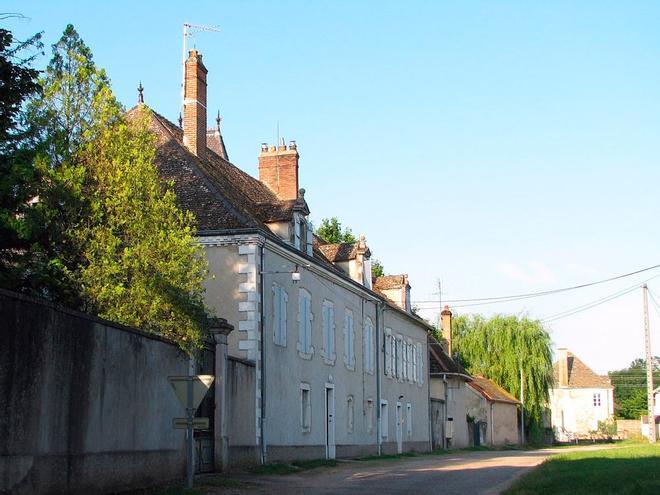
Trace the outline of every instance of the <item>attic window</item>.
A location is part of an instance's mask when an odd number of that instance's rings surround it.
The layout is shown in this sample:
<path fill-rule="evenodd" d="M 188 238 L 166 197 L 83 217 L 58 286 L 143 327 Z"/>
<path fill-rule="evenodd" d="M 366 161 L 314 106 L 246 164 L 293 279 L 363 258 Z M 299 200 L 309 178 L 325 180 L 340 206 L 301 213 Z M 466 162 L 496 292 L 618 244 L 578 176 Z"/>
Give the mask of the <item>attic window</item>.
<path fill-rule="evenodd" d="M 601 398 L 600 393 L 594 393 L 593 396 L 593 406 L 596 407 L 600 407 L 601 405 Z"/>

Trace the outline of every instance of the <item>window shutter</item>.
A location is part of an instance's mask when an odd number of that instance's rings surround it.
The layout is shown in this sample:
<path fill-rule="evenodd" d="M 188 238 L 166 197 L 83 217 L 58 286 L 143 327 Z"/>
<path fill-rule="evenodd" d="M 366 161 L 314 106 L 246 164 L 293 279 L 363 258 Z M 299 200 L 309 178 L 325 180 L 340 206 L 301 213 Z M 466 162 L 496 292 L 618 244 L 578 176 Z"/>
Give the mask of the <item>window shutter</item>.
<path fill-rule="evenodd" d="M 422 344 L 418 343 L 417 346 L 417 350 L 416 348 L 418 362 L 419 378 L 418 383 L 423 385 L 424 381 L 424 355 L 422 349 Z"/>
<path fill-rule="evenodd" d="M 287 308 L 288 296 L 284 288 L 280 287 L 280 299 L 279 326 L 279 330 L 280 344 L 286 347 L 286 338 L 287 326 L 286 322 L 287 318 Z"/>
<path fill-rule="evenodd" d="M 385 374 L 390 376 L 392 372 L 392 347 L 391 334 L 387 332 L 385 334 Z"/>

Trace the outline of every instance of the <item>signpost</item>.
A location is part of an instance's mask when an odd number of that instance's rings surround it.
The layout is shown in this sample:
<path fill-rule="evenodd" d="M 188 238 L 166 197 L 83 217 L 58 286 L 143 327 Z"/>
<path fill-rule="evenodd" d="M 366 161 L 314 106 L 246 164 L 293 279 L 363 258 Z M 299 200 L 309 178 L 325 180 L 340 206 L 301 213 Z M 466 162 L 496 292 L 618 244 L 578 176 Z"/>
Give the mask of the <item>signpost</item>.
<path fill-rule="evenodd" d="M 193 433 L 194 429 L 208 429 L 209 425 L 209 418 L 194 418 L 195 411 L 208 391 L 214 380 L 213 375 L 193 375 L 189 376 L 172 376 L 167 378 L 177 397 L 186 410 L 186 418 L 174 418 L 173 423 L 173 428 L 185 428 L 187 431 L 186 443 L 187 457 L 187 488 L 193 488 L 193 460 L 194 448 Z"/>

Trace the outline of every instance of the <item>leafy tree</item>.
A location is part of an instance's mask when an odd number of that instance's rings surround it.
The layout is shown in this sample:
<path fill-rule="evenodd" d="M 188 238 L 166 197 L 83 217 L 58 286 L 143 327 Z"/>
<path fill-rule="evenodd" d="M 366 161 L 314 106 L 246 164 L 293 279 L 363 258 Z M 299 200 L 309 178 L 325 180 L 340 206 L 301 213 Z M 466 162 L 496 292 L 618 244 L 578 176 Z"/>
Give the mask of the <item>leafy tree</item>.
<path fill-rule="evenodd" d="M 382 264 L 379 260 L 375 259 L 371 259 L 372 274 L 372 278 L 376 278 L 380 277 L 384 275 L 384 268 Z"/>
<path fill-rule="evenodd" d="M 206 266 L 200 246 L 194 241 L 194 216 L 178 209 L 171 184 L 161 183 L 155 164 L 155 136 L 149 132 L 147 112 L 136 112 L 127 122 L 123 109 L 112 94 L 106 73 L 94 64 L 91 52 L 70 24 L 53 48 L 53 56 L 41 81 L 44 94 L 30 100 L 25 116 L 34 131 L 29 147 L 36 156 L 32 165 L 35 178 L 34 200 L 24 212 L 23 234 L 28 243 L 21 269 L 25 281 L 23 289 L 119 322 L 174 338 L 184 349 L 191 350 L 199 344 L 206 314 L 202 299 Z"/>
<path fill-rule="evenodd" d="M 30 246 L 22 234 L 24 210 L 28 201 L 32 196 L 33 173 L 31 165 L 33 157 L 26 149 L 25 143 L 29 138 L 29 132 L 22 123 L 21 108 L 28 97 L 40 94 L 41 88 L 37 82 L 38 71 L 32 67 L 33 60 L 41 48 L 40 33 L 23 42 L 16 41 L 10 31 L 0 28 L 0 216 L 0 286 L 14 288 L 19 285 L 20 273 L 18 267 L 22 253 Z"/>
<path fill-rule="evenodd" d="M 85 299 L 90 301 L 100 316 L 129 325 L 158 333 L 177 340 L 182 347 L 191 349 L 198 346 L 206 315 L 203 303 L 203 284 L 208 270 L 201 246 L 194 240 L 195 220 L 192 214 L 178 209 L 172 185 L 161 183 L 154 162 L 156 151 L 155 136 L 149 129 L 149 109 L 141 108 L 129 122 L 120 121 L 105 129 L 97 137 L 86 144 L 81 155 L 88 175 L 92 216 L 87 224 L 77 232 L 84 249 L 85 265 L 79 273 Z"/>
<path fill-rule="evenodd" d="M 621 370 L 613 371 L 608 373 L 614 389 L 615 413 L 617 417 L 625 419 L 639 419 L 640 416 L 647 414 L 646 367 L 646 360 L 640 358 L 633 361 L 630 366 Z M 657 356 L 654 360 L 654 384 L 660 383 L 660 368 L 658 365 L 659 359 Z"/>
<path fill-rule="evenodd" d="M 520 371 L 522 367 L 524 381 L 525 397 L 524 406 L 526 418 L 533 434 L 540 432 L 541 419 L 549 397 L 549 390 L 553 384 L 553 374 L 550 336 L 539 321 L 523 317 L 498 315 L 487 319 L 479 315 L 473 316 L 457 316 L 454 320 L 453 342 L 457 357 L 470 373 L 485 376 L 501 386 L 516 397 L 520 396 Z"/>
<path fill-rule="evenodd" d="M 326 218 L 322 219 L 320 227 L 317 227 L 316 234 L 328 243 L 352 243 L 357 242 L 357 239 L 349 227 L 342 229 L 342 223 L 335 217 L 331 218 Z"/>

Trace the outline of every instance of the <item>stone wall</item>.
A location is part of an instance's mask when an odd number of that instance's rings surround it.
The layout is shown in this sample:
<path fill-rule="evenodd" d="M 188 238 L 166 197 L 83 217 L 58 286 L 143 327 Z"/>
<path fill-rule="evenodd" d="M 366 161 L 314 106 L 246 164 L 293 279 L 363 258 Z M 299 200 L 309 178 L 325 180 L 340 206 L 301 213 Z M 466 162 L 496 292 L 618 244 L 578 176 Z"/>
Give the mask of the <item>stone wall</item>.
<path fill-rule="evenodd" d="M 187 375 L 187 358 L 175 345 L 161 338 L 5 291 L 0 292 L 0 493 L 107 493 L 185 477 L 184 431 L 172 429 L 172 418 L 185 414 L 166 379 L 169 375 Z"/>

